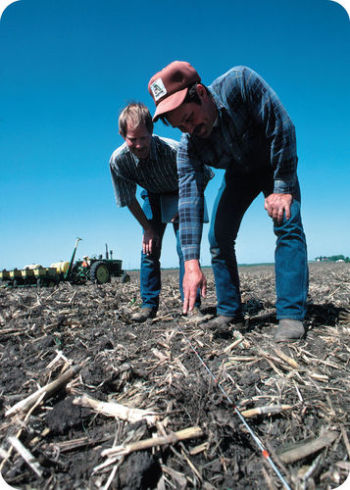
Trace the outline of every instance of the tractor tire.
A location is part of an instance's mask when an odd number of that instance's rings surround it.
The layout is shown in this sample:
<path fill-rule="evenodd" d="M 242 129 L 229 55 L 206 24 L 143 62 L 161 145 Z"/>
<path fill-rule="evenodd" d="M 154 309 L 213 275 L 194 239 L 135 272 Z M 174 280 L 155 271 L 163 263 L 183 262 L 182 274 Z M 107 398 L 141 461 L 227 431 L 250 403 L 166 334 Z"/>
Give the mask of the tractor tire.
<path fill-rule="evenodd" d="M 110 282 L 111 278 L 110 272 L 108 266 L 102 261 L 98 261 L 94 263 L 93 263 L 90 270 L 90 277 L 91 281 L 96 283 L 99 284 L 104 284 L 108 282 Z"/>
<path fill-rule="evenodd" d="M 125 283 L 130 282 L 130 278 L 129 274 L 125 273 L 124 272 L 121 278 L 121 283 Z"/>

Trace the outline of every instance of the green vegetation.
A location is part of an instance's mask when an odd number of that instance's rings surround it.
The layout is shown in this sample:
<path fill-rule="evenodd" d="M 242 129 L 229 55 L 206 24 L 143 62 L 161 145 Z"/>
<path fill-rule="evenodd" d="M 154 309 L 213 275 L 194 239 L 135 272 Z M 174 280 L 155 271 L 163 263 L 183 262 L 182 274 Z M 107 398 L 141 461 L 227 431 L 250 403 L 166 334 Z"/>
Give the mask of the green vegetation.
<path fill-rule="evenodd" d="M 318 261 L 324 261 L 337 262 L 339 261 L 348 263 L 350 262 L 350 258 L 343 255 L 333 255 L 335 256 L 330 256 L 328 257 L 324 256 L 316 257 L 315 260 Z"/>

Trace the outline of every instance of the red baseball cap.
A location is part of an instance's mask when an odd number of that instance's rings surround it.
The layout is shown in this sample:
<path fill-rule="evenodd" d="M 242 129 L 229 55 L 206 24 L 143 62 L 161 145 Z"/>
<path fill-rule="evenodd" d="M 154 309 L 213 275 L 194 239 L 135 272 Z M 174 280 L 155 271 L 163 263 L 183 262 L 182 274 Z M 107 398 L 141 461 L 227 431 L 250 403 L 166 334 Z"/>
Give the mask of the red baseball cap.
<path fill-rule="evenodd" d="M 177 108 L 183 103 L 188 91 L 188 87 L 197 82 L 202 81 L 196 70 L 187 62 L 179 61 L 174 61 L 153 76 L 149 81 L 148 88 L 149 92 L 153 98 L 157 108 L 152 120 L 156 121 L 160 116 Z"/>

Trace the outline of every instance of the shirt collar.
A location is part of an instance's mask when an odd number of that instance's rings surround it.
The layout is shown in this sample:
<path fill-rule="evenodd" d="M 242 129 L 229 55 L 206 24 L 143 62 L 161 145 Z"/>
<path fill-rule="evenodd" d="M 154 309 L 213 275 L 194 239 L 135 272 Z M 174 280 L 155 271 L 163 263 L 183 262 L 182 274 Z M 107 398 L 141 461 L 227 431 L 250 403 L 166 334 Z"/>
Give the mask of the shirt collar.
<path fill-rule="evenodd" d="M 225 113 L 229 113 L 229 109 L 224 103 L 221 97 L 210 87 L 208 87 L 209 90 L 214 100 L 214 102 L 217 108 L 217 117 L 214 125 L 214 129 L 218 128 L 222 125 L 224 116 Z"/>
<path fill-rule="evenodd" d="M 213 98 L 218 110 L 219 111 L 224 108 L 225 108 L 225 106 L 222 100 L 214 90 L 209 86 L 208 89 L 210 93 Z"/>

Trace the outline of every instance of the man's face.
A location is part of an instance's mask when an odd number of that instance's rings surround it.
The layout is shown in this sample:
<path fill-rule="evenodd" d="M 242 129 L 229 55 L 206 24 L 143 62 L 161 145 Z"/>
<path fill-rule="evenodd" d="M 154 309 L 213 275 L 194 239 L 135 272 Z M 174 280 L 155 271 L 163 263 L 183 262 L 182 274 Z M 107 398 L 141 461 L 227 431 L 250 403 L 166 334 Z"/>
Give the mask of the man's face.
<path fill-rule="evenodd" d="M 151 145 L 152 135 L 144 124 L 134 127 L 128 124 L 126 133 L 125 137 L 123 137 L 127 145 L 130 150 L 137 158 L 141 159 L 145 159 L 149 156 L 150 150 Z"/>
<path fill-rule="evenodd" d="M 210 97 L 206 94 L 199 94 L 201 102 L 200 105 L 192 102 L 183 104 L 174 110 L 166 114 L 166 118 L 172 126 L 178 128 L 182 132 L 202 138 L 208 138 L 211 134 L 217 113 L 216 106 Z"/>

